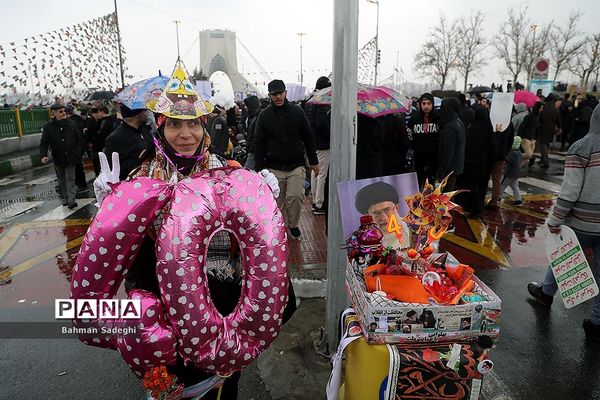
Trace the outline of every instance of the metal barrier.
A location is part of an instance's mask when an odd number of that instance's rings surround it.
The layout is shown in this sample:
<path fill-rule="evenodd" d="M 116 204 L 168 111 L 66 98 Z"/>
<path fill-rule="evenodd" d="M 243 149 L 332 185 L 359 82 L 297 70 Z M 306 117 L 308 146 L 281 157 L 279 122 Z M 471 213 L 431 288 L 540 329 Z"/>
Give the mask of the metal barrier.
<path fill-rule="evenodd" d="M 35 108 L 23 111 L 17 108 L 13 109 L 0 109 L 0 138 L 18 137 L 30 134 L 41 133 L 43 127 L 50 119 L 50 114 L 48 108 Z"/>
<path fill-rule="evenodd" d="M 0 109 L 0 138 L 16 137 L 19 136 L 19 126 L 17 122 L 17 117 L 15 109 Z"/>
<path fill-rule="evenodd" d="M 22 129 L 22 134 L 24 135 L 37 133 L 41 133 L 43 127 L 50 119 L 50 117 L 48 109 L 42 108 L 35 108 L 25 111 L 20 111 L 20 117 Z"/>

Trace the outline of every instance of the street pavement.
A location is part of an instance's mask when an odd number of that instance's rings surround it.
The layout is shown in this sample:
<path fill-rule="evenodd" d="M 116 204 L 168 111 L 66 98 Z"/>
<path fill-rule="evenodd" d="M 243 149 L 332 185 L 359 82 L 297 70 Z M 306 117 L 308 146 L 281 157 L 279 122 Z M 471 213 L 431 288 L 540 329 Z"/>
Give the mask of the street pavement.
<path fill-rule="evenodd" d="M 22 328 L 22 337 L 42 336 L 44 325 L 34 325 L 32 321 L 53 321 L 54 299 L 68 297 L 68 280 L 83 236 L 96 211 L 91 192 L 79 194 L 77 210 L 62 208 L 55 190 L 54 170 L 51 166 L 37 168 L 0 179 L 0 339 L 0 399 L 142 399 L 144 395 L 141 385 L 115 351 L 86 346 L 75 339 L 39 339 L 15 338 L 2 331 L 11 325 Z M 526 285 L 530 280 L 541 280 L 547 266 L 544 244 L 548 234 L 545 223 L 562 181 L 562 155 L 552 155 L 550 170 L 545 171 L 533 166 L 520 182 L 525 204 L 520 207 L 510 205 L 510 196 L 499 211 L 486 211 L 480 220 L 456 216 L 454 233 L 446 234 L 440 245 L 442 249 L 450 251 L 462 262 L 474 266 L 478 277 L 494 290 L 502 300 L 501 336 L 490 355 L 495 367 L 485 378 L 482 398 L 487 400 L 524 399 L 600 399 L 600 342 L 585 340 L 581 320 L 590 314 L 590 301 L 567 311 L 558 299 L 551 309 L 544 309 L 528 299 Z M 330 368 L 328 359 L 318 354 L 316 350 L 325 318 L 326 239 L 323 216 L 312 216 L 308 199 L 301 216 L 302 241 L 290 241 L 290 270 L 299 299 L 298 310 L 271 347 L 243 372 L 240 382 L 239 399 L 323 399 Z"/>

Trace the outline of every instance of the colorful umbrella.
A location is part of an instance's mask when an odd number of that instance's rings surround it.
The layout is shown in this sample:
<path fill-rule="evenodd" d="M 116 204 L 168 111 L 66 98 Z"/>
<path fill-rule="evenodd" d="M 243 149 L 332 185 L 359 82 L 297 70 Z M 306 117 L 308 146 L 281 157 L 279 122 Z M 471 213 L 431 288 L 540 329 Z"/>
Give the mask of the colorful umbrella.
<path fill-rule="evenodd" d="M 409 98 L 389 88 L 381 86 L 371 86 L 359 84 L 357 95 L 357 112 L 364 115 L 374 118 L 393 113 L 408 112 L 411 106 L 411 102 Z M 329 87 L 315 92 L 307 102 L 310 104 L 332 104 L 332 88 Z"/>
<path fill-rule="evenodd" d="M 528 91 L 522 90 L 517 90 L 515 93 L 514 98 L 514 102 L 515 104 L 524 103 L 527 107 L 531 107 L 535 105 L 535 103 L 540 101 L 539 97 L 537 96 L 533 93 Z"/>
<path fill-rule="evenodd" d="M 126 87 L 115 97 L 115 101 L 117 101 L 132 109 L 139 109 L 146 108 L 148 104 L 151 100 L 155 100 L 159 97 L 169 81 L 169 77 L 160 75 L 155 77 L 149 78 L 135 83 Z"/>

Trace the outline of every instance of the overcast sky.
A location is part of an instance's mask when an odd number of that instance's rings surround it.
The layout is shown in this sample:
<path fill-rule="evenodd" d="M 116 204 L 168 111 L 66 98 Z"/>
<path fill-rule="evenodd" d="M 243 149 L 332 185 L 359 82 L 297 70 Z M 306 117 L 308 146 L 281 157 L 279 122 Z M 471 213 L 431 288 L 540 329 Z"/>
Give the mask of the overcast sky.
<path fill-rule="evenodd" d="M 299 32 L 306 33 L 303 40 L 304 80 L 311 87 L 319 76 L 328 74 L 331 68 L 333 21 L 333 0 L 174 0 L 166 1 L 118 0 L 118 8 L 122 38 L 127 54 L 127 65 L 135 80 L 156 75 L 158 68 L 169 74 L 176 58 L 175 31 L 173 20 L 180 20 L 180 46 L 183 59 L 190 70 L 198 65 L 199 50 L 196 41 L 199 29 L 232 29 L 271 77 L 293 82 L 298 80 L 299 60 Z M 484 33 L 489 40 L 498 30 L 499 24 L 505 20 L 508 8 L 529 5 L 529 15 L 534 23 L 543 25 L 553 21 L 564 25 L 570 10 L 581 10 L 584 14 L 580 28 L 584 32 L 595 33 L 600 31 L 597 21 L 600 10 L 600 0 L 569 0 L 490 1 L 456 0 L 380 0 L 380 47 L 382 54 L 380 76 L 384 78 L 391 75 L 397 60 L 408 81 L 422 81 L 412 67 L 414 55 L 427 36 L 429 27 L 437 22 L 439 10 L 443 12 L 451 19 L 469 14 L 471 9 L 483 11 L 486 19 Z M 114 10 L 113 0 L 97 0 L 93 2 L 74 0 L 46 1 L 20 0 L 4 5 L 0 32 L 0 43 L 6 43 L 102 16 Z M 359 48 L 375 35 L 376 24 L 376 6 L 364 0 L 359 0 Z M 502 69 L 499 60 L 493 60 L 472 80 L 473 84 L 505 81 L 510 76 Z M 260 71 L 246 51 L 238 45 L 238 65 L 246 74 Z M 463 87 L 459 78 L 456 86 Z M 568 72 L 563 78 L 570 79 Z"/>

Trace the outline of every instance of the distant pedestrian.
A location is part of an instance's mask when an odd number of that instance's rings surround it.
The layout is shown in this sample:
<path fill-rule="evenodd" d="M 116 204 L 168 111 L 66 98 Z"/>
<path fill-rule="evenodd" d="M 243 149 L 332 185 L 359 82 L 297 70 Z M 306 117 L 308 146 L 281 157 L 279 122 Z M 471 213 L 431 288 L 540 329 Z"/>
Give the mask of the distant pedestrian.
<path fill-rule="evenodd" d="M 323 207 L 326 195 L 325 190 L 325 183 L 328 175 L 330 159 L 330 128 L 331 106 L 327 104 L 315 104 L 307 103 L 305 109 L 306 115 L 312 132 L 314 137 L 319 166 L 319 174 L 311 173 L 311 190 L 313 198 L 313 210 L 316 215 L 322 215 L 326 213 Z M 331 86 L 331 82 L 328 77 L 322 76 L 316 81 L 315 91 L 323 89 Z"/>
<path fill-rule="evenodd" d="M 77 111 L 73 104 L 67 104 L 65 107 L 66 114 L 68 120 L 75 122 L 79 132 L 82 137 L 82 146 L 81 144 L 82 158 L 85 153 L 85 151 L 87 144 L 86 138 L 83 132 L 85 125 L 85 121 Z M 81 160 L 76 166 L 76 177 L 75 182 L 77 187 L 77 191 L 79 192 L 88 191 L 87 182 L 85 176 L 85 172 L 83 167 L 83 163 Z"/>
<path fill-rule="evenodd" d="M 410 142 L 405 125 L 405 118 L 404 114 L 395 113 L 397 114 L 390 114 L 377 118 L 382 128 L 383 140 L 383 175 L 386 176 L 414 172 L 413 156 Z"/>
<path fill-rule="evenodd" d="M 474 111 L 469 105 L 469 104 L 464 93 L 459 93 L 456 97 L 458 98 L 461 104 L 458 113 L 460 118 L 463 123 L 465 130 L 468 130 L 470 125 L 475 117 Z"/>
<path fill-rule="evenodd" d="M 521 145 L 521 139 L 519 136 L 515 136 L 513 140 L 512 147 L 505 160 L 504 175 L 500 191 L 502 196 L 505 192 L 506 188 L 510 186 L 513 192 L 514 199 L 513 205 L 520 205 L 523 203 L 521 199 L 519 188 L 519 184 L 520 168 L 522 160 Z"/>
<path fill-rule="evenodd" d="M 252 95 L 247 97 L 244 101 L 248 113 L 246 121 L 246 128 L 247 136 L 246 134 L 247 157 L 245 167 L 249 169 L 254 170 L 255 166 L 255 157 L 254 140 L 255 134 L 256 124 L 260 110 L 260 102 L 257 96 Z"/>
<path fill-rule="evenodd" d="M 528 114 L 526 105 L 523 103 L 519 103 L 514 106 L 515 110 L 515 114 L 513 116 L 511 120 L 515 133 L 518 132 L 521 125 L 525 119 Z"/>
<path fill-rule="evenodd" d="M 505 162 L 506 156 L 512 147 L 514 135 L 514 129 L 511 121 L 508 127 L 504 127 L 500 125 L 494 126 L 494 132 L 492 139 L 493 147 L 494 151 L 492 160 L 493 160 L 491 175 L 492 185 L 492 194 L 488 203 L 484 208 L 491 210 L 498 210 L 501 197 L 501 186 Z"/>
<path fill-rule="evenodd" d="M 547 96 L 544 109 L 540 116 L 537 133 L 537 140 L 541 154 L 539 164 L 540 168 L 545 169 L 549 168 L 549 145 L 553 142 L 555 135 L 559 132 L 561 127 L 560 122 L 560 115 L 558 109 L 555 107 L 556 97 L 551 94 Z"/>
<path fill-rule="evenodd" d="M 124 180 L 128 177 L 129 173 L 141 164 L 141 158 L 144 152 L 153 145 L 148 126 L 146 124 L 146 109 L 131 109 L 122 104 L 119 108 L 124 121 L 106 139 L 104 154 L 111 154 L 116 151 L 119 155 L 120 171 L 120 180 Z M 112 158 L 108 158 L 109 164 Z"/>
<path fill-rule="evenodd" d="M 306 116 L 301 108 L 288 102 L 286 97 L 287 93 L 284 82 L 280 80 L 274 80 L 268 83 L 268 89 L 271 105 L 261 112 L 258 118 L 255 134 L 255 170 L 260 171 L 266 167 L 278 178 L 280 193 L 276 200 L 285 217 L 292 238 L 299 239 L 302 233 L 298 226 L 301 208 L 304 197 L 305 155 L 308 159 L 311 169 L 315 174 L 319 173 L 318 161 L 313 137 Z"/>
<path fill-rule="evenodd" d="M 465 151 L 465 158 L 463 172 L 461 176 L 457 178 L 457 188 L 468 190 L 456 196 L 456 202 L 461 205 L 471 218 L 478 218 L 481 214 L 484 208 L 488 185 L 493 163 L 494 148 L 493 141 L 493 130 L 489 115 L 489 110 L 478 106 L 475 110 L 475 116 L 467 132 Z"/>
<path fill-rule="evenodd" d="M 55 103 L 50 108 L 52 116 L 52 120 L 44 125 L 40 145 L 40 158 L 43 165 L 49 163 L 48 151 L 50 148 L 59 184 L 59 189 L 63 204 L 70 209 L 77 207 L 75 200 L 76 194 L 75 175 L 76 165 L 81 162 L 83 141 L 81 134 L 73 121 L 67 120 L 65 108 L 63 104 Z"/>
<path fill-rule="evenodd" d="M 600 107 L 595 107 L 590 122 L 590 129 L 587 135 L 573 144 L 569 149 L 565 162 L 564 175 L 559 195 L 550 218 L 547 223 L 551 234 L 560 234 L 560 225 L 566 225 L 573 229 L 583 249 L 591 249 L 594 255 L 591 268 L 597 283 L 600 279 L 600 216 L 600 192 L 598 188 L 600 184 Z M 529 293 L 540 303 L 545 306 L 550 307 L 553 301 L 554 296 L 558 290 L 558 285 L 552 271 L 549 267 L 542 283 L 532 282 L 527 285 Z M 591 318 L 583 320 L 583 327 L 587 336 L 591 338 L 600 339 L 600 296 L 595 296 L 593 304 Z"/>
<path fill-rule="evenodd" d="M 434 98 L 432 94 L 428 93 L 423 93 L 418 101 L 419 109 L 412 116 L 409 121 L 407 128 L 408 134 L 412 141 L 413 155 L 419 186 L 421 188 L 427 178 L 431 184 L 435 180 L 438 164 L 439 121 L 439 117 L 437 113 L 434 109 Z"/>
<path fill-rule="evenodd" d="M 358 113 L 357 118 L 357 135 L 356 158 L 356 179 L 363 179 L 383 176 L 383 156 L 384 152 L 383 145 L 383 132 L 381 124 L 375 119 Z"/>
<path fill-rule="evenodd" d="M 544 108 L 544 102 L 537 102 L 533 107 L 530 113 L 527 114 L 520 125 L 518 131 L 514 131 L 516 135 L 522 137 L 522 147 L 524 151 L 522 163 L 522 166 L 528 165 L 530 168 L 536 160 L 533 155 L 535 149 L 537 134 L 537 129 L 539 122 L 539 118 Z"/>
<path fill-rule="evenodd" d="M 466 134 L 464 126 L 458 115 L 460 107 L 460 103 L 458 99 L 454 97 L 442 99 L 440 110 L 440 121 L 439 144 L 437 149 L 438 153 L 437 157 L 438 161 L 436 180 L 441 181 L 447 176 L 452 173 L 446 184 L 446 191 L 453 191 L 455 188 L 456 179 L 463 173 L 465 152 Z"/>
<path fill-rule="evenodd" d="M 219 106 L 215 106 L 211 114 L 208 129 L 211 139 L 211 145 L 210 149 L 211 153 L 224 157 L 227 151 L 229 143 L 229 128 L 225 111 Z"/>

